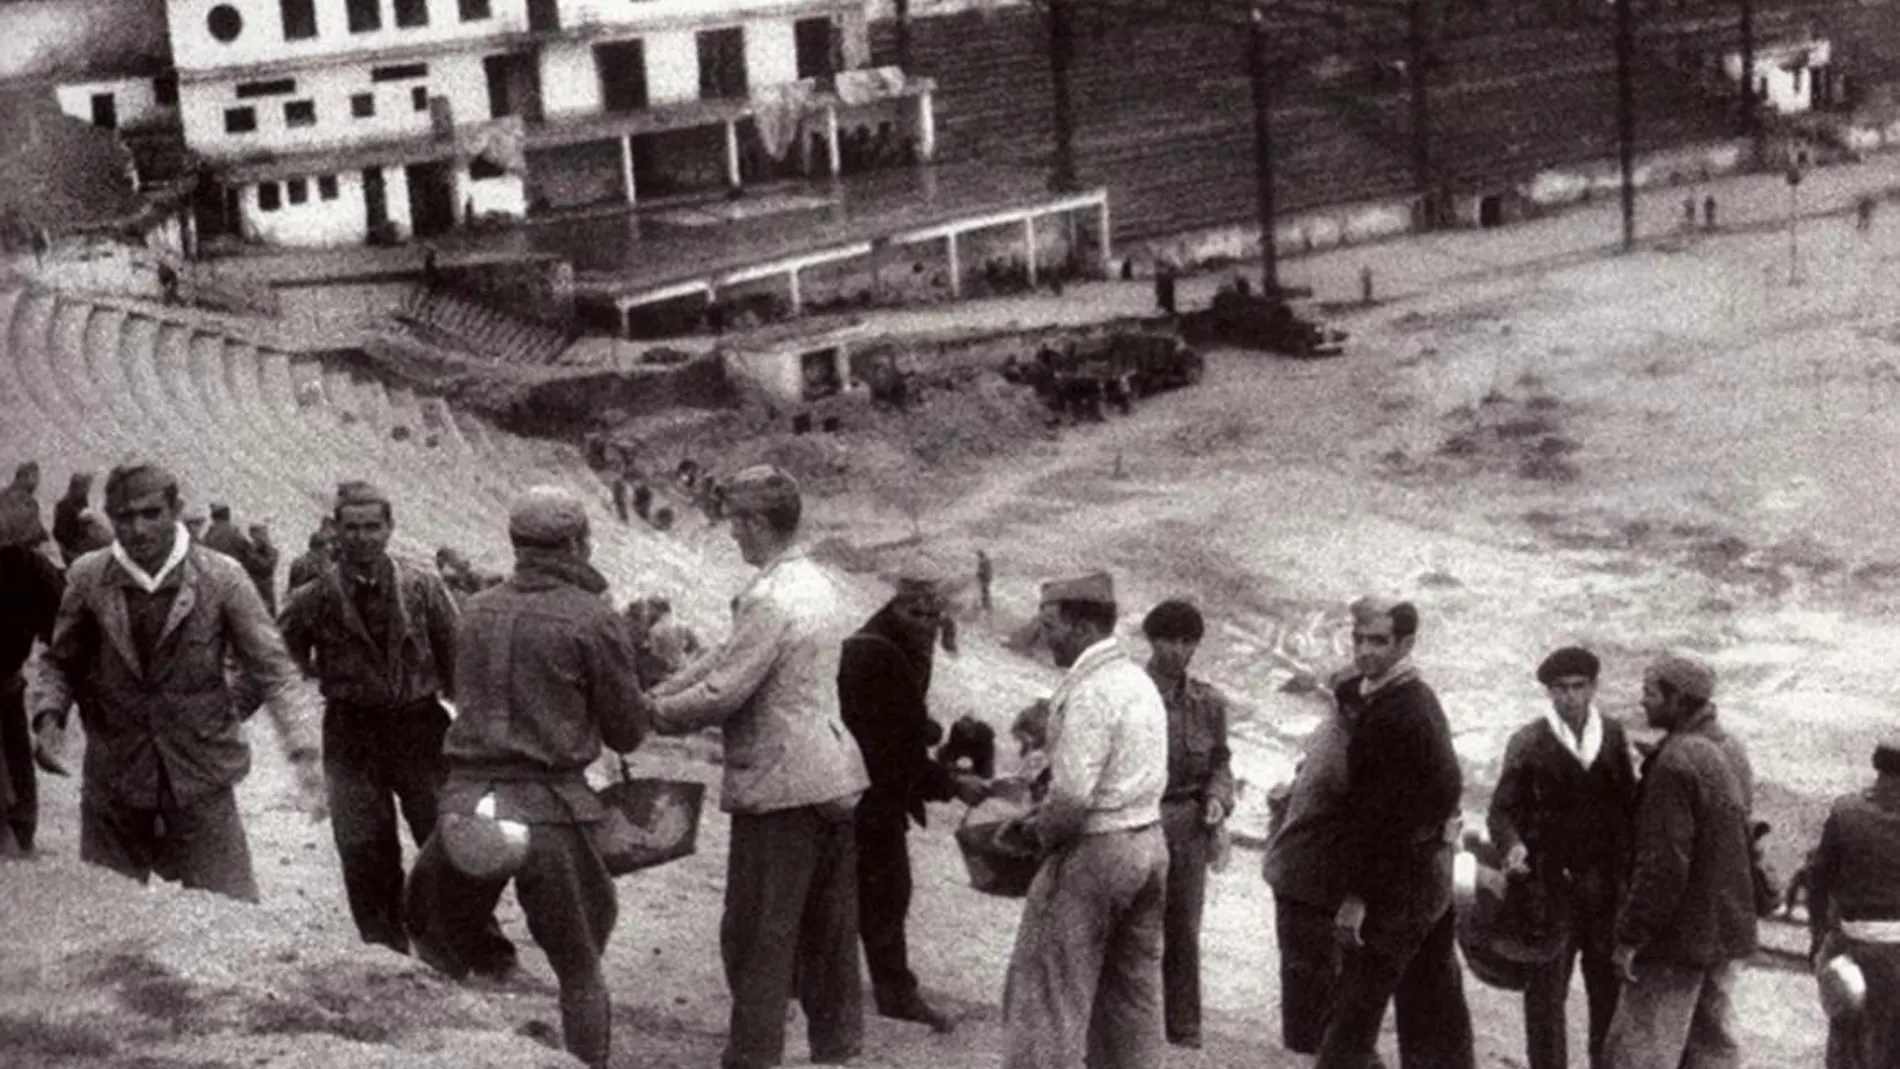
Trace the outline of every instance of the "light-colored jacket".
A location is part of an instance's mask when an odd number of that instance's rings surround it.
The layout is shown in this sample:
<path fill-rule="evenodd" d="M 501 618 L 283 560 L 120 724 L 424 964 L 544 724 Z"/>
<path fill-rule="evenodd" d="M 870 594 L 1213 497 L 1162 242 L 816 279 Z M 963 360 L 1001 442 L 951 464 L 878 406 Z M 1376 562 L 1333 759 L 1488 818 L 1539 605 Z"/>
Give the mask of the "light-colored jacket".
<path fill-rule="evenodd" d="M 870 784 L 858 747 L 841 719 L 838 697 L 838 673 L 842 641 L 853 629 L 833 580 L 797 546 L 768 562 L 735 600 L 733 631 L 724 644 L 700 657 L 654 689 L 655 724 L 663 733 L 682 734 L 717 725 L 724 730 L 723 810 L 735 813 L 762 813 L 856 797 Z"/>
<path fill-rule="evenodd" d="M 1050 698 L 1050 798 L 1068 800 L 1088 810 L 1081 833 L 1085 835 L 1143 827 L 1160 821 L 1160 803 L 1167 784 L 1168 726 L 1166 708 L 1150 675 L 1111 637 L 1084 650 Z"/>
<path fill-rule="evenodd" d="M 316 727 L 295 694 L 298 673 L 251 580 L 240 564 L 214 551 L 194 545 L 179 566 L 179 587 L 147 670 L 139 664 L 123 592 L 130 579 L 108 549 L 89 553 L 74 562 L 42 671 L 43 690 L 37 709 L 63 712 L 77 699 L 87 736 L 84 764 L 84 787 L 127 806 L 157 809 L 161 768 L 178 802 L 189 802 L 241 781 L 250 768 L 250 753 L 237 710 L 256 708 L 255 695 L 262 696 L 286 749 L 293 757 L 317 752 Z M 226 658 L 235 658 L 237 675 L 227 682 Z"/>

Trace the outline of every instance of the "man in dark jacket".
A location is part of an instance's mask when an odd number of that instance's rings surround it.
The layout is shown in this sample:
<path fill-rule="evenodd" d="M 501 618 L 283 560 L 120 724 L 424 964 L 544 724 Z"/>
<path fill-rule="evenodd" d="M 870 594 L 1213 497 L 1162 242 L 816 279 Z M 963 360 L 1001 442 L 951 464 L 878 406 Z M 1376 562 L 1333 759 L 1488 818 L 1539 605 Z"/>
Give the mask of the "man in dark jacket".
<path fill-rule="evenodd" d="M 1740 962 L 1755 950 L 1756 930 L 1749 823 L 1753 775 L 1742 745 L 1719 726 L 1712 701 L 1716 674 L 1705 662 L 1683 653 L 1658 658 L 1644 673 L 1642 703 L 1648 724 L 1668 733 L 1646 764 L 1637 805 L 1630 882 L 1616 923 L 1614 963 L 1624 983 L 1604 1050 L 1610 1069 L 1674 1069 L 1678 1066 L 1734 1066 L 1740 1062 L 1731 997 Z"/>
<path fill-rule="evenodd" d="M 441 581 L 432 573 L 393 559 L 386 550 L 393 531 L 393 509 L 381 490 L 363 481 L 340 484 L 333 510 L 341 536 L 338 566 L 292 593 L 280 622 L 286 644 L 302 671 L 318 680 L 325 703 L 322 756 L 332 811 L 332 826 L 351 912 L 363 941 L 409 951 L 402 915 L 403 867 L 396 813 L 398 801 L 416 845 L 426 842 L 436 825 L 443 738 L 450 721 L 441 699 L 454 697 L 457 611 Z"/>
<path fill-rule="evenodd" d="M 68 566 L 83 553 L 110 543 L 110 537 L 97 544 L 88 544 L 93 530 L 86 520 L 86 513 L 90 505 L 90 494 L 94 477 L 91 472 L 76 472 L 71 475 L 67 492 L 55 503 L 52 535 L 60 550 L 63 562 Z"/>
<path fill-rule="evenodd" d="M 229 504 L 213 503 L 210 507 L 210 523 L 198 541 L 206 547 L 224 554 L 242 565 L 249 560 L 251 553 L 251 543 L 234 523 Z"/>
<path fill-rule="evenodd" d="M 1510 738 L 1488 816 L 1489 831 L 1510 876 L 1531 881 L 1535 899 L 1549 905 L 1548 923 L 1565 925 L 1570 936 L 1567 948 L 1533 976 L 1523 995 L 1529 1069 L 1564 1069 L 1568 1065 L 1565 1008 L 1572 970 L 1580 953 L 1589 1009 L 1589 1065 L 1601 1069 L 1603 1042 L 1616 1006 L 1617 978 L 1610 959 L 1637 782 L 1627 740 L 1620 722 L 1603 717 L 1593 706 L 1600 664 L 1593 652 L 1567 646 L 1546 657 L 1536 675 L 1551 697 L 1551 711 L 1521 728 Z"/>
<path fill-rule="evenodd" d="M 608 582 L 588 562 L 591 546 L 585 508 L 572 492 L 546 487 L 529 490 L 512 508 L 508 528 L 516 552 L 516 572 L 505 584 L 470 598 L 455 649 L 460 711 L 446 738 L 447 778 L 440 797 L 445 827 L 431 837 L 411 871 L 407 920 L 420 957 L 440 970 L 460 978 L 493 954 L 492 916 L 495 903 L 512 878 L 529 930 L 557 977 L 565 1047 L 591 1069 L 605 1069 L 611 1050 L 610 1002 L 600 961 L 618 913 L 615 887 L 589 834 L 606 813 L 584 775 L 604 745 L 622 753 L 638 747 L 650 724 L 650 707 L 636 682 L 632 650 L 620 619 L 603 596 Z M 509 873 L 472 875 L 457 869 L 443 838 L 449 822 L 484 813 L 528 828 L 525 855 Z"/>
<path fill-rule="evenodd" d="M 23 543 L 31 547 L 37 547 L 48 539 L 36 495 L 40 482 L 40 468 L 37 461 L 28 461 L 17 466 L 13 482 L 0 490 L 0 544 Z"/>
<path fill-rule="evenodd" d="M 248 529 L 250 553 L 243 563 L 267 608 L 274 617 L 277 613 L 275 578 L 281 555 L 271 539 L 267 525 L 253 522 Z"/>
<path fill-rule="evenodd" d="M 984 797 L 981 779 L 956 776 L 930 759 L 929 748 L 943 731 L 928 715 L 927 700 L 934 653 L 945 617 L 944 576 L 928 566 L 911 564 L 894 576 L 896 595 L 843 644 L 838 677 L 840 714 L 860 747 L 872 784 L 856 806 L 859 928 L 878 1012 L 883 1016 L 928 1024 L 939 1033 L 952 1031 L 955 1022 L 921 998 L 916 977 L 907 964 L 906 917 L 912 893 L 912 877 L 906 841 L 909 822 L 926 825 L 926 802 L 960 797 L 974 805 Z"/>
<path fill-rule="evenodd" d="M 1864 1005 L 1830 1015 L 1826 1069 L 1885 1069 L 1900 1063 L 1900 742 L 1888 741 L 1877 746 L 1872 757 L 1877 779 L 1871 788 L 1837 798 L 1824 825 L 1820 841 L 1808 860 L 1811 956 L 1818 967 L 1843 954 L 1861 971 L 1866 987 Z"/>
<path fill-rule="evenodd" d="M 1356 674 L 1339 684 L 1334 694 L 1353 726 L 1347 746 L 1347 780 L 1341 808 L 1347 816 L 1340 848 L 1344 897 L 1335 917 L 1335 931 L 1347 950 L 1333 1013 L 1320 1046 L 1315 1069 L 1362 1069 L 1371 1057 L 1388 1002 L 1395 1003 L 1401 1062 L 1443 1069 L 1469 1069 L 1474 1063 L 1470 1018 L 1456 957 L 1451 897 L 1452 857 L 1458 834 L 1462 778 L 1446 718 L 1435 695 L 1410 662 L 1419 618 L 1412 604 L 1365 597 L 1351 606 Z"/>
<path fill-rule="evenodd" d="M 0 614 L 0 818 L 0 856 L 33 853 L 37 823 L 37 778 L 32 734 L 25 705 L 25 683 L 22 673 L 35 640 L 50 641 L 64 587 L 64 578 L 53 563 L 28 544 L 0 545 L 0 605 L 7 607 Z"/>
<path fill-rule="evenodd" d="M 286 596 L 319 577 L 334 564 L 335 533 L 333 517 L 325 517 L 319 529 L 309 537 L 306 552 L 298 557 L 290 564 L 286 579 Z"/>

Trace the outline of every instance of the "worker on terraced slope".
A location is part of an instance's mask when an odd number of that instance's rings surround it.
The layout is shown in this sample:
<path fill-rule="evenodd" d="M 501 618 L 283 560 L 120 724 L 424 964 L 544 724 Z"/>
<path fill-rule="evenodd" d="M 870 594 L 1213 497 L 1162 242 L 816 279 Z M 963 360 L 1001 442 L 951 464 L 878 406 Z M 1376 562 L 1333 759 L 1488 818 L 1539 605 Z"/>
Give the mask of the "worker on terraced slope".
<path fill-rule="evenodd" d="M 1168 779 L 1167 709 L 1152 679 L 1125 651 L 1114 634 L 1117 612 L 1111 576 L 1104 572 L 1045 583 L 1040 594 L 1044 633 L 1056 665 L 1069 670 L 1048 700 L 1048 793 L 1025 823 L 1045 854 L 1028 893 L 1007 973 L 1004 1002 L 1004 1069 L 1147 1069 L 1164 1064 L 1162 965 L 1168 850 L 1161 824 L 1161 802 Z"/>
<path fill-rule="evenodd" d="M 73 565 L 49 649 L 33 726 L 49 763 L 59 763 L 68 710 L 77 696 L 86 733 L 80 819 L 80 858 L 143 881 L 156 871 L 188 886 L 255 902 L 259 893 L 234 788 L 250 768 L 250 752 L 237 711 L 240 690 L 261 694 L 288 753 L 302 804 L 320 813 L 323 795 L 316 731 L 298 702 L 296 668 L 248 578 L 236 562 L 190 542 L 181 523 L 183 509 L 175 477 L 153 464 L 135 463 L 110 472 L 104 498 L 117 537 L 111 549 L 86 555 Z M 227 684 L 226 661 L 235 661 L 234 682 Z"/>
<path fill-rule="evenodd" d="M 292 593 L 280 621 L 287 648 L 304 672 L 317 680 L 324 699 L 323 760 L 332 813 L 332 827 L 350 909 L 361 939 L 406 953 L 410 947 L 402 916 L 403 870 L 397 804 L 418 847 L 428 839 L 437 822 L 437 789 L 443 774 L 442 742 L 450 719 L 442 700 L 454 696 L 457 608 L 436 574 L 391 557 L 387 549 L 394 530 L 392 504 L 380 489 L 366 481 L 339 484 L 332 511 L 340 534 L 338 565 Z"/>
<path fill-rule="evenodd" d="M 856 881 L 854 806 L 870 782 L 858 747 L 839 716 L 838 679 L 842 642 L 851 627 L 836 582 L 799 544 L 802 503 L 796 480 L 781 470 L 763 465 L 742 470 L 723 485 L 724 508 L 743 559 L 760 570 L 734 600 L 733 627 L 728 639 L 655 688 L 655 724 L 659 731 L 678 735 L 721 726 L 725 748 L 721 806 L 732 816 L 720 945 L 733 1005 L 723 1069 L 762 1069 L 779 1064 L 783 1055 L 787 1000 L 796 990 L 807 1017 L 812 1062 L 841 1063 L 860 1053 L 863 1029 Z"/>

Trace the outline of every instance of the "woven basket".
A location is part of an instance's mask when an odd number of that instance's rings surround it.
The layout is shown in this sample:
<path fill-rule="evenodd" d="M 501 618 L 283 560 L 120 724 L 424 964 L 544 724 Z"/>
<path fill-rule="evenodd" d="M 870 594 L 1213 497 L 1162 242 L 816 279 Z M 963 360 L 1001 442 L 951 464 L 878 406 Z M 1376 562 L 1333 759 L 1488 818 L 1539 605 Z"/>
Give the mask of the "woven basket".
<path fill-rule="evenodd" d="M 1009 819 L 969 824 L 967 820 L 956 829 L 955 837 L 973 888 L 982 893 L 1011 898 L 1025 897 L 1040 867 L 1041 856 L 1021 839 L 1018 827 Z"/>

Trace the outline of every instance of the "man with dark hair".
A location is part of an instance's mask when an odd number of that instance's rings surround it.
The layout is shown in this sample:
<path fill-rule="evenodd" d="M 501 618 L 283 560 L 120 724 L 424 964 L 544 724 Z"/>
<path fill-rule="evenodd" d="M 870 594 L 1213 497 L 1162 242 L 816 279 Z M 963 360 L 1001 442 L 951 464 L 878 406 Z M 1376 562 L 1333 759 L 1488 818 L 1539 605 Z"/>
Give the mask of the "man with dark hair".
<path fill-rule="evenodd" d="M 1836 798 L 1808 864 L 1810 955 L 1819 971 L 1846 966 L 1834 960 L 1843 957 L 1860 973 L 1866 987 L 1860 1006 L 1844 1005 L 1830 1011 L 1826 1069 L 1880 1069 L 1900 1063 L 1900 1032 L 1895 1018 L 1900 1012 L 1900 742 L 1884 741 L 1875 748 L 1872 762 L 1878 777 L 1870 788 Z"/>
<path fill-rule="evenodd" d="M 1168 780 L 1160 812 L 1169 855 L 1163 962 L 1165 1035 L 1170 1043 L 1195 1049 L 1201 1046 L 1200 939 L 1208 866 L 1213 854 L 1215 834 L 1233 808 L 1234 788 L 1227 734 L 1226 699 L 1210 684 L 1187 674 L 1205 630 L 1203 616 L 1191 602 L 1176 599 L 1161 602 L 1143 619 L 1142 629 L 1153 650 L 1147 669 L 1161 694 L 1168 716 Z"/>
<path fill-rule="evenodd" d="M 18 465 L 12 483 L 0 490 L 0 545 L 24 544 L 30 547 L 38 547 L 48 539 L 36 495 L 40 484 L 40 467 L 37 461 L 29 461 Z"/>
<path fill-rule="evenodd" d="M 1536 676 L 1551 697 L 1547 714 L 1519 729 L 1509 740 L 1487 821 L 1493 843 L 1502 854 L 1507 875 L 1530 882 L 1534 900 L 1549 904 L 1548 922 L 1568 931 L 1568 947 L 1533 975 L 1523 994 L 1528 1069 L 1564 1069 L 1568 1065 L 1565 1008 L 1572 971 L 1580 954 L 1588 1006 L 1589 1066 L 1601 1068 L 1603 1043 L 1616 1006 L 1618 981 L 1611 961 L 1616 911 L 1621 889 L 1637 783 L 1627 740 L 1620 722 L 1603 717 L 1593 706 L 1601 663 L 1589 650 L 1574 646 L 1558 649 L 1541 662 Z"/>
<path fill-rule="evenodd" d="M 253 522 L 248 529 L 250 554 L 244 561 L 245 567 L 268 610 L 275 616 L 277 611 L 276 582 L 275 577 L 281 554 L 270 538 L 267 524 Z"/>
<path fill-rule="evenodd" d="M 321 527 L 309 536 L 306 553 L 293 560 L 288 570 L 286 582 L 286 599 L 302 586 L 317 579 L 333 565 L 335 538 L 333 517 L 325 517 Z"/>
<path fill-rule="evenodd" d="M 1342 808 L 1347 817 L 1340 853 L 1344 898 L 1335 916 L 1336 935 L 1347 948 L 1335 1004 L 1317 1055 L 1316 1069 L 1361 1069 L 1371 1057 L 1388 1004 L 1395 1004 L 1401 1062 L 1445 1069 L 1469 1069 L 1474 1064 L 1471 1022 L 1457 959 L 1451 901 L 1453 852 L 1458 841 L 1462 776 L 1444 711 L 1411 662 L 1418 624 L 1418 611 L 1408 602 L 1365 597 L 1351 605 L 1354 674 L 1338 684 L 1333 694 L 1352 725 L 1346 752 L 1347 777 Z"/>
<path fill-rule="evenodd" d="M 1161 801 L 1168 779 L 1168 715 L 1154 683 L 1113 636 L 1117 615 L 1111 576 L 1102 572 L 1043 584 L 1040 611 L 1053 660 L 1069 670 L 1050 698 L 1047 795 L 1025 823 L 1046 853 L 1026 901 L 1007 975 L 1004 999 L 1004 1069 L 1056 1069 L 1086 1064 L 1093 1069 L 1146 1069 L 1163 1063 L 1162 953 L 1168 852 L 1161 826 Z"/>
<path fill-rule="evenodd" d="M 32 732 L 27 714 L 25 682 L 22 672 L 36 639 L 50 642 L 65 586 L 64 578 L 53 562 L 27 543 L 0 545 L 0 604 L 6 607 L 0 614 L 0 857 L 34 853 L 38 811 L 37 776 Z"/>
<path fill-rule="evenodd" d="M 112 539 L 109 530 L 94 522 L 90 510 L 90 496 L 94 475 L 90 472 L 75 472 L 70 478 L 68 489 L 55 505 L 52 535 L 60 550 L 63 562 L 67 566 L 84 553 L 110 545 Z"/>
<path fill-rule="evenodd" d="M 338 565 L 291 593 L 280 623 L 288 650 L 306 675 L 316 679 L 324 699 L 323 765 L 332 808 L 332 827 L 351 913 L 362 939 L 406 953 L 410 947 L 402 915 L 403 869 L 396 810 L 398 801 L 416 846 L 426 842 L 437 822 L 437 788 L 443 774 L 442 742 L 450 720 L 442 699 L 454 696 L 457 609 L 437 576 L 391 557 L 386 548 L 393 534 L 393 508 L 384 493 L 365 481 L 340 483 L 332 510 L 341 534 Z"/>
<path fill-rule="evenodd" d="M 1628 887 L 1616 922 L 1613 961 L 1623 985 L 1604 1048 L 1609 1069 L 1673 1069 L 1677 1066 L 1734 1066 L 1740 1062 L 1731 997 L 1741 961 L 1754 952 L 1757 937 L 1749 818 L 1752 810 L 1752 770 L 1742 744 L 1718 725 L 1713 698 L 1715 671 L 1698 657 L 1674 652 L 1655 660 L 1644 673 L 1642 704 L 1648 724 L 1668 733 L 1644 766 L 1637 805 Z"/>
<path fill-rule="evenodd" d="M 514 953 L 494 927 L 493 907 L 512 879 L 529 931 L 556 974 L 565 1048 L 590 1069 L 606 1069 L 611 1055 L 611 1006 L 600 960 L 617 917 L 616 888 L 589 833 L 607 814 L 584 774 L 604 745 L 622 753 L 638 747 L 649 725 L 649 706 L 639 688 L 624 627 L 604 596 L 608 581 L 589 564 L 592 543 L 581 499 L 566 490 L 537 486 L 511 508 L 508 528 L 517 563 L 512 579 L 470 599 L 454 648 L 460 710 L 444 741 L 447 775 L 441 793 L 442 824 L 424 846 L 411 874 L 407 895 L 408 929 L 421 959 L 457 979 Z M 514 825 L 518 855 L 477 870 L 449 844 L 449 835 L 475 821 L 503 840 Z"/>
<path fill-rule="evenodd" d="M 234 524 L 229 504 L 215 503 L 210 506 L 210 524 L 199 540 L 205 547 L 224 554 L 244 566 L 251 556 L 251 543 Z"/>
<path fill-rule="evenodd" d="M 986 796 L 983 782 L 973 776 L 959 776 L 931 760 L 929 748 L 942 734 L 942 727 L 930 718 L 927 703 L 935 650 L 947 615 L 947 575 L 931 561 L 919 557 L 892 571 L 894 596 L 843 644 L 838 681 L 841 715 L 862 752 L 872 784 L 856 807 L 858 906 L 859 927 L 878 1012 L 883 1016 L 928 1024 L 935 1032 L 948 1033 L 955 1021 L 923 1000 L 907 955 L 906 918 L 913 888 L 906 834 L 911 821 L 926 827 L 926 802 L 959 798 L 973 806 Z"/>
<path fill-rule="evenodd" d="M 760 571 L 735 599 L 729 639 L 654 689 L 656 730 L 681 735 L 720 726 L 725 748 L 722 806 L 732 816 L 720 947 L 733 1002 L 723 1069 L 760 1069 L 778 1064 L 783 1054 L 787 999 L 795 990 L 807 1016 L 812 1062 L 839 1063 L 858 1055 L 863 1031 L 857 924 L 855 805 L 870 783 L 862 757 L 839 712 L 839 659 L 849 624 L 836 583 L 798 542 L 803 503 L 795 479 L 777 468 L 760 464 L 737 473 L 720 489 L 741 556 Z"/>
<path fill-rule="evenodd" d="M 113 469 L 105 485 L 105 501 L 117 538 L 110 551 L 86 555 L 74 564 L 45 661 L 35 728 L 49 761 L 56 763 L 68 709 L 77 696 L 87 736 L 81 804 L 81 858 L 144 882 L 154 871 L 181 879 L 184 885 L 255 902 L 259 895 L 233 788 L 250 770 L 250 752 L 236 708 L 234 690 L 260 693 L 289 755 L 302 803 L 320 814 L 323 796 L 317 738 L 297 699 L 297 671 L 249 579 L 238 564 L 186 538 L 176 478 L 156 465 L 140 463 Z M 227 684 L 227 660 L 236 664 L 236 681 Z"/>

